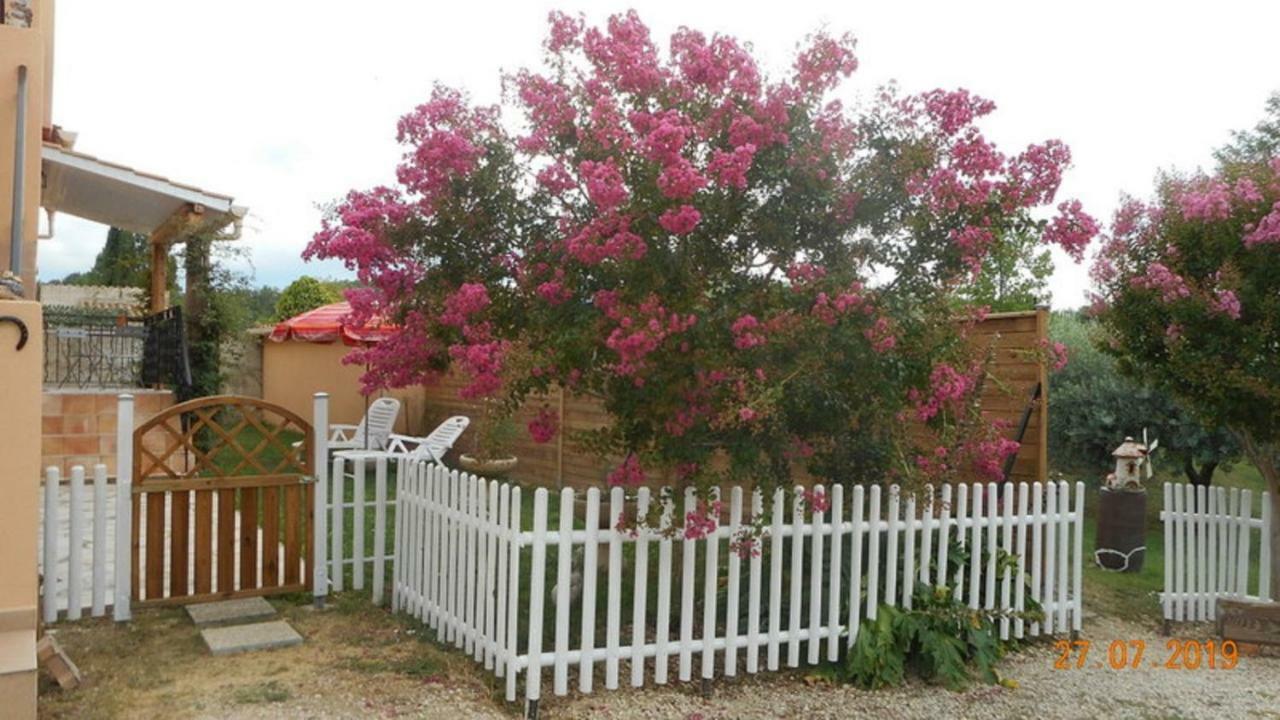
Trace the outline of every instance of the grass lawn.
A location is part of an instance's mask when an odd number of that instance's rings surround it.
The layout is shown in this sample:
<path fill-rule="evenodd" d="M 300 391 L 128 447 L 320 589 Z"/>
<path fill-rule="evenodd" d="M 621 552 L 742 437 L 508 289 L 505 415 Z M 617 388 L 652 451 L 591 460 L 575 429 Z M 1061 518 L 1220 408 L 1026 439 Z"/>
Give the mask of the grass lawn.
<path fill-rule="evenodd" d="M 49 718 L 306 717 L 504 717 L 515 712 L 504 706 L 499 682 L 462 654 L 433 642 L 418 624 L 370 604 L 366 592 L 333 595 L 326 611 L 312 609 L 309 595 L 269 598 L 276 610 L 306 639 L 302 645 L 281 650 L 215 657 L 208 654 L 197 630 L 180 608 L 139 609 L 131 623 L 115 623 L 106 618 L 60 624 L 53 629 L 58 640 L 86 677 L 82 687 L 65 693 L 43 673 L 40 680 L 39 717 Z"/>

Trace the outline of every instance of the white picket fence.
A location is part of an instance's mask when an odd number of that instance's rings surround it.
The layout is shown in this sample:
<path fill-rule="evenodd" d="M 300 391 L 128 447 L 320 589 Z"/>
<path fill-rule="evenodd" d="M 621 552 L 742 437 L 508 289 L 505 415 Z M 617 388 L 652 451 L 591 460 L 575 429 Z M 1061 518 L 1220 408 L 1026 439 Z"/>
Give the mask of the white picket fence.
<path fill-rule="evenodd" d="M 772 498 L 763 552 L 744 558 L 727 547 L 750 516 L 763 513 L 763 497 L 732 487 L 727 496 L 728 521 L 703 539 L 685 539 L 647 528 L 636 533 L 612 529 L 619 517 L 642 514 L 659 502 L 668 527 L 677 509 L 665 493 L 642 487 L 632 499 L 614 487 L 603 509 L 600 489 L 588 489 L 580 524 L 573 489 L 560 491 L 556 527 L 549 528 L 549 492 L 541 487 L 533 492 L 532 527 L 524 527 L 522 488 L 423 463 L 404 472 L 396 499 L 392 607 L 418 619 L 506 681 L 507 700 L 516 700 L 518 678 L 524 675 L 526 699 L 536 708 L 546 671 L 558 696 L 568 692 L 571 668 L 583 693 L 592 691 L 597 664 L 603 664 L 605 688 L 618 688 L 621 661 L 628 661 L 632 686 L 667 682 L 670 662 L 677 661 L 679 680 L 691 680 L 697 654 L 700 676 L 778 669 L 784 658 L 789 667 L 837 658 L 842 637 L 852 645 L 862 618 L 875 619 L 880 603 L 910 607 L 916 584 L 946 585 L 971 608 L 998 612 L 1001 638 L 1079 631 L 1081 624 L 1084 484 L 1076 483 L 1074 507 L 1068 483 L 956 486 L 942 486 L 935 504 L 877 486 L 829 487 L 829 512 L 809 512 L 800 498 L 779 490 Z M 952 578 L 945 578 L 952 535 L 973 553 Z M 1015 567 L 997 564 L 997 549 L 1015 557 Z M 1043 609 L 1042 621 L 1026 617 L 1033 602 Z M 683 513 L 696 510 L 693 492 L 684 496 Z"/>
<path fill-rule="evenodd" d="M 62 612 L 67 620 L 78 620 L 85 614 L 96 617 L 105 615 L 108 604 L 114 602 L 113 552 L 115 540 L 115 486 L 108 483 L 106 467 L 100 464 L 95 466 L 87 484 L 84 466 L 74 466 L 65 484 L 58 468 L 47 468 L 43 487 L 42 531 L 39 543 L 39 567 L 43 580 L 42 601 L 44 622 L 55 622 Z"/>
<path fill-rule="evenodd" d="M 329 521 L 328 554 L 328 589 L 337 593 L 347 589 L 349 574 L 350 589 L 364 590 L 368 576 L 373 601 L 380 604 L 383 600 L 388 569 L 395 560 L 393 539 L 387 529 L 397 516 L 394 495 L 404 482 L 405 474 L 410 471 L 411 461 L 375 451 L 342 451 L 334 454 L 328 492 L 317 494 L 316 515 L 326 515 Z M 367 476 L 371 470 L 374 476 L 371 488 Z"/>
<path fill-rule="evenodd" d="M 1164 483 L 1164 509 L 1161 513 L 1164 535 L 1164 591 L 1160 597 L 1165 621 L 1210 621 L 1216 619 L 1217 599 L 1222 599 L 1269 601 L 1271 548 L 1269 541 L 1272 518 L 1269 493 L 1260 492 L 1261 510 L 1255 515 L 1252 492 L 1246 489 L 1196 486 L 1185 483 Z M 1259 536 L 1256 541 L 1252 538 L 1256 530 Z"/>

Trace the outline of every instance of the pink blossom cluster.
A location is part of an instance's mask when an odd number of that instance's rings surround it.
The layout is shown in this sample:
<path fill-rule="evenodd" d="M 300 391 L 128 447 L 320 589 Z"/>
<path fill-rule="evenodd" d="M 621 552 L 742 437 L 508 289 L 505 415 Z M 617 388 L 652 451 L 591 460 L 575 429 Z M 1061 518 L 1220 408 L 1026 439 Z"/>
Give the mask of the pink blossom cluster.
<path fill-rule="evenodd" d="M 785 271 L 786 276 L 796 289 L 802 289 L 798 286 L 802 286 L 820 280 L 826 276 L 826 270 L 823 266 L 806 262 L 791 264 Z"/>
<path fill-rule="evenodd" d="M 1259 245 L 1280 243 L 1280 201 L 1276 201 L 1270 212 L 1259 221 L 1255 227 L 1246 227 L 1247 234 L 1243 238 L 1244 245 L 1249 248 Z"/>
<path fill-rule="evenodd" d="M 616 295 L 596 293 L 597 304 L 616 325 L 605 341 L 606 347 L 618 355 L 618 361 L 613 366 L 613 371 L 619 375 L 635 377 L 637 382 L 642 382 L 638 375 L 647 365 L 646 357 L 656 350 L 667 337 L 684 332 L 696 324 L 698 318 L 693 314 L 683 315 L 667 311 L 656 296 L 650 296 L 633 312 L 629 312 L 616 302 Z"/>
<path fill-rule="evenodd" d="M 1242 310 L 1241 302 L 1235 292 L 1229 289 L 1219 289 L 1214 292 L 1213 298 L 1210 303 L 1210 307 L 1212 311 L 1226 316 L 1234 320 L 1240 319 Z"/>
<path fill-rule="evenodd" d="M 1232 211 L 1230 186 L 1222 180 L 1205 180 L 1193 188 L 1183 191 L 1179 197 L 1178 201 L 1183 217 L 1188 220 L 1199 220 L 1212 221 L 1223 220 L 1230 216 Z"/>
<path fill-rule="evenodd" d="M 897 336 L 892 323 L 888 318 L 882 315 L 876 318 L 869 328 L 864 329 L 864 335 L 871 343 L 872 351 L 883 354 L 897 346 Z"/>
<path fill-rule="evenodd" d="M 694 207 L 690 205 L 683 205 L 667 210 L 659 218 L 659 224 L 666 230 L 675 235 L 685 235 L 693 231 L 701 220 L 701 213 Z"/>
<path fill-rule="evenodd" d="M 709 42 L 703 33 L 682 26 L 671 37 L 671 54 L 683 80 L 691 86 L 700 88 L 710 95 L 718 95 L 726 91 L 734 97 L 754 97 L 760 93 L 761 78 L 754 59 L 732 38 L 715 34 Z"/>
<path fill-rule="evenodd" d="M 1049 222 L 1044 234 L 1045 243 L 1057 245 L 1078 261 L 1083 258 L 1084 251 L 1100 229 L 1095 219 L 1083 211 L 1080 201 L 1074 200 L 1058 204 L 1058 214 Z"/>
<path fill-rule="evenodd" d="M 410 146 L 397 169 L 397 179 L 407 189 L 420 197 L 423 208 L 430 212 L 437 202 L 451 194 L 451 182 L 472 173 L 484 154 L 482 137 L 496 132 L 497 108 L 470 108 L 461 92 L 437 85 L 430 100 L 402 118 L 398 127 L 398 142 Z"/>
<path fill-rule="evenodd" d="M 579 173 L 585 182 L 588 196 L 599 211 L 607 213 L 625 203 L 630 196 L 625 184 L 624 179 L 611 156 L 605 162 L 583 161 L 579 166 Z"/>
<path fill-rule="evenodd" d="M 569 256 L 586 266 L 597 265 L 607 261 L 639 260 L 647 253 L 647 245 L 642 238 L 630 229 L 630 217 L 607 215 L 593 220 L 565 240 L 565 248 Z"/>
<path fill-rule="evenodd" d="M 471 399 L 493 395 L 502 387 L 503 381 L 504 360 L 509 344 L 501 339 L 452 345 L 448 348 L 450 357 L 471 377 L 471 382 L 460 389 L 459 394 L 462 398 Z"/>
<path fill-rule="evenodd" d="M 1029 207 L 1052 202 L 1060 186 L 1064 169 L 1071 164 L 1071 154 L 1069 148 L 1059 140 L 1049 140 L 1041 144 L 1032 144 L 1010 161 L 1007 172 L 1009 178 L 1001 187 L 1001 191 L 1013 207 Z"/>
<path fill-rule="evenodd" d="M 1131 286 L 1141 289 L 1155 290 L 1159 293 L 1162 301 L 1166 303 L 1171 303 L 1191 296 L 1191 290 L 1185 279 L 1160 262 L 1154 262 L 1148 265 L 1146 276 L 1134 276 L 1130 282 Z"/>
<path fill-rule="evenodd" d="M 866 315 L 873 314 L 874 306 L 863 292 L 864 288 L 862 283 L 854 281 L 845 291 L 839 293 L 833 298 L 825 291 L 818 292 L 813 305 L 810 311 L 811 315 L 826 325 L 834 325 L 839 318 L 855 310 L 860 310 Z"/>
<path fill-rule="evenodd" d="M 739 190 L 745 190 L 748 182 L 747 175 L 752 166 L 756 151 L 756 145 L 749 143 L 744 143 L 727 152 L 720 149 L 713 150 L 706 172 L 722 186 L 729 187 Z"/>
<path fill-rule="evenodd" d="M 805 488 L 801 493 L 801 500 L 804 506 L 814 513 L 825 513 L 830 507 L 830 498 L 822 488 Z"/>
<path fill-rule="evenodd" d="M 625 92 L 641 95 L 648 95 L 658 90 L 665 82 L 665 75 L 659 63 L 657 49 L 651 40 L 649 31 L 634 10 L 630 10 L 624 15 L 614 15 L 609 18 L 605 33 L 596 27 L 586 31 L 582 44 L 585 55 L 601 76 L 614 78 L 619 88 Z"/>
<path fill-rule="evenodd" d="M 471 317 L 485 310 L 491 303 L 486 285 L 480 283 L 464 283 L 444 300 L 444 308 L 439 317 L 439 321 L 443 324 L 461 328 L 465 327 L 470 321 Z"/>
<path fill-rule="evenodd" d="M 657 181 L 658 186 L 665 197 L 673 199 L 687 199 L 706 186 L 707 180 L 686 160 L 681 158 L 665 166 Z"/>
<path fill-rule="evenodd" d="M 909 391 L 908 397 L 915 406 L 917 419 L 923 423 L 931 420 L 945 410 L 949 409 L 955 412 L 961 411 L 977 386 L 977 381 L 982 369 L 980 365 L 976 365 L 967 372 L 961 372 L 948 363 L 942 362 L 934 365 L 930 375 L 930 386 L 927 396 L 914 388 Z"/>
<path fill-rule="evenodd" d="M 751 558 L 760 557 L 761 553 L 760 540 L 755 531 L 751 528 L 741 528 L 734 536 L 731 540 L 729 546 L 729 550 L 741 558 Z"/>
<path fill-rule="evenodd" d="M 835 87 L 841 78 L 850 76 L 859 66 L 854 50 L 856 44 L 852 35 L 846 34 L 838 38 L 822 32 L 811 36 L 808 40 L 808 45 L 799 52 L 794 64 L 795 82 L 798 88 L 807 93 L 823 93 Z"/>
<path fill-rule="evenodd" d="M 555 436 L 559 428 L 559 419 L 549 408 L 543 407 L 538 413 L 527 425 L 527 430 L 535 443 L 544 444 L 551 441 Z"/>
<path fill-rule="evenodd" d="M 946 135 L 954 135 L 978 118 L 989 114 L 995 110 L 995 103 L 970 93 L 964 89 L 950 91 L 936 89 L 920 95 L 926 113 L 940 128 Z"/>
<path fill-rule="evenodd" d="M 642 486 L 646 479 L 646 474 L 640 464 L 638 457 L 634 454 L 629 454 L 624 461 L 617 466 L 607 477 L 607 481 L 610 486 L 617 486 L 633 488 Z"/>
<path fill-rule="evenodd" d="M 684 536 L 685 540 L 697 540 L 706 538 L 714 533 L 719 525 L 719 520 L 723 507 L 721 501 L 713 501 L 699 500 L 694 511 L 688 512 L 685 517 Z"/>
<path fill-rule="evenodd" d="M 1020 443 L 1005 437 L 996 437 L 975 442 L 965 449 L 966 453 L 971 459 L 971 466 L 974 472 L 981 477 L 990 481 L 999 481 L 1004 480 L 1003 467 L 1007 458 L 1016 454 L 1020 448 Z"/>
<path fill-rule="evenodd" d="M 749 314 L 739 317 L 731 326 L 731 331 L 734 335 L 733 346 L 740 350 L 745 350 L 762 345 L 767 342 L 764 332 L 764 325 L 754 316 Z"/>
<path fill-rule="evenodd" d="M 1051 341 L 1047 338 L 1042 338 L 1039 343 L 1041 349 L 1045 354 L 1048 361 L 1053 371 L 1060 371 L 1066 367 L 1069 359 L 1067 346 L 1063 342 L 1057 341 Z"/>

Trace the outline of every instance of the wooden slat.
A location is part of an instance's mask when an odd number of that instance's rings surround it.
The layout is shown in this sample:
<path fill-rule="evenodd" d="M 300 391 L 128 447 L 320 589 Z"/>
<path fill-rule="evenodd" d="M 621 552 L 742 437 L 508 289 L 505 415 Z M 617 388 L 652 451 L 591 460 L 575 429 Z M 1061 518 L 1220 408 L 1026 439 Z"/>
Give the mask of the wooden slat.
<path fill-rule="evenodd" d="M 164 596 L 164 577 L 165 499 L 166 493 L 150 493 L 147 497 L 147 505 L 146 568 L 146 598 L 155 598 Z"/>
<path fill-rule="evenodd" d="M 140 578 L 141 572 L 140 553 L 141 497 L 133 494 L 131 515 L 132 519 L 131 538 L 131 598 L 136 601 L 140 599 Z"/>
<path fill-rule="evenodd" d="M 280 518 L 279 493 L 280 489 L 276 487 L 263 487 L 262 491 L 262 587 L 273 587 L 280 584 L 279 568 Z"/>
<path fill-rule="evenodd" d="M 313 590 L 314 573 L 312 571 L 314 559 L 314 549 L 312 539 L 314 518 L 315 496 L 315 483 L 309 483 L 304 486 L 304 504 L 303 511 L 304 523 L 302 529 L 302 556 L 305 561 L 305 568 L 303 574 L 304 587 L 308 590 Z"/>
<path fill-rule="evenodd" d="M 207 594 L 213 591 L 213 491 L 196 491 L 195 496 L 194 594 Z"/>
<path fill-rule="evenodd" d="M 273 474 L 231 477 L 207 477 L 176 479 L 161 479 L 143 480 L 143 487 L 133 487 L 133 493 L 148 492 L 194 490 L 206 490 L 236 488 L 247 488 L 285 486 L 299 483 L 299 474 Z"/>
<path fill-rule="evenodd" d="M 190 528 L 189 524 L 190 498 L 188 491 L 171 493 L 172 500 L 170 515 L 170 550 L 169 555 L 170 577 L 170 595 L 174 597 L 189 595 L 188 581 Z"/>
<path fill-rule="evenodd" d="M 300 497 L 302 488 L 297 485 L 281 488 L 284 496 L 284 556 L 283 583 L 288 584 L 294 584 L 299 582 L 300 572 L 300 546 L 301 506 Z"/>
<path fill-rule="evenodd" d="M 218 490 L 218 516 L 217 561 L 218 569 L 217 592 L 228 592 L 235 588 L 235 561 L 236 539 L 235 523 L 236 515 L 235 503 L 236 493 L 234 489 Z"/>
<path fill-rule="evenodd" d="M 258 545 L 258 488 L 243 488 L 239 490 L 240 504 L 240 590 L 242 595 L 244 591 L 258 589 L 258 568 L 259 564 Z"/>

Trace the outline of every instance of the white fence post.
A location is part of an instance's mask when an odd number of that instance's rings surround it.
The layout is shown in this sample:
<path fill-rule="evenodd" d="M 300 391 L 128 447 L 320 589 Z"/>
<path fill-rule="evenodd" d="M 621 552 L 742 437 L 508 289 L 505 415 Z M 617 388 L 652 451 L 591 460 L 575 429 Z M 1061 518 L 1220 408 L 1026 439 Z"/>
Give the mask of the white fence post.
<path fill-rule="evenodd" d="M 94 466 L 93 507 L 92 576 L 92 616 L 99 617 L 105 615 L 106 601 L 106 577 L 107 524 L 107 466 L 100 463 Z"/>
<path fill-rule="evenodd" d="M 58 468 L 50 466 L 46 471 L 44 494 L 44 507 L 43 584 L 43 619 L 45 623 L 54 623 L 58 617 L 57 587 L 58 581 L 58 551 L 60 535 L 59 511 L 60 473 Z"/>
<path fill-rule="evenodd" d="M 83 502 L 85 471 L 82 465 L 72 466 L 69 493 L 68 515 L 69 525 L 69 539 L 67 573 L 67 620 L 79 620 L 82 614 L 83 606 L 82 596 L 84 524 Z"/>
<path fill-rule="evenodd" d="M 328 568 L 327 564 L 328 534 L 328 496 L 329 486 L 328 443 L 329 434 L 328 409 L 329 394 L 324 392 L 316 392 L 313 398 L 313 469 L 315 476 L 314 509 L 312 516 L 312 528 L 313 532 L 312 547 L 313 596 L 317 607 L 323 607 L 328 591 Z"/>
<path fill-rule="evenodd" d="M 132 489 L 133 461 L 134 399 L 131 394 L 118 395 L 117 411 L 116 511 L 115 546 L 115 573 L 113 617 L 117 622 L 131 620 L 132 556 L 131 540 L 132 536 Z"/>

